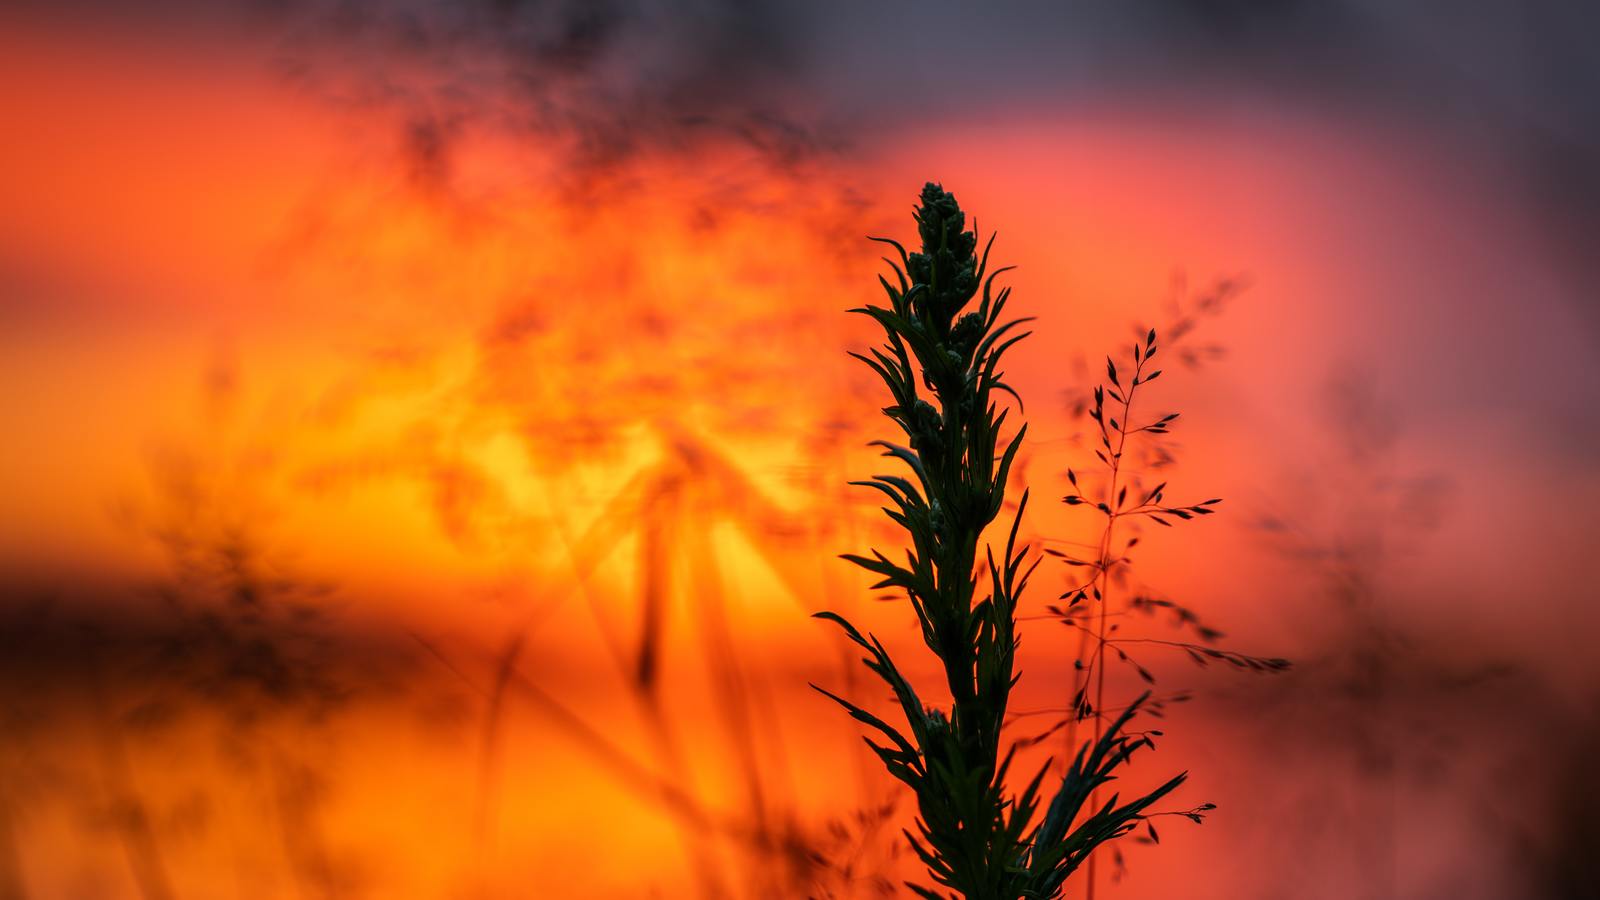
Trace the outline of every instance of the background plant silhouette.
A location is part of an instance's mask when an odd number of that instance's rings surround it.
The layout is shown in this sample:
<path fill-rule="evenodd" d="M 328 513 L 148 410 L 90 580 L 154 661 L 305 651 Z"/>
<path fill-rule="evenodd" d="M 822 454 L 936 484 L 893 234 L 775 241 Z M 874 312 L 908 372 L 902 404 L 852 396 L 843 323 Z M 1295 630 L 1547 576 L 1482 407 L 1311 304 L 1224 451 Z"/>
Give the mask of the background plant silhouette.
<path fill-rule="evenodd" d="M 893 504 L 884 511 L 911 539 L 904 566 L 879 551 L 844 557 L 881 578 L 874 588 L 903 589 L 918 620 L 923 641 L 941 662 L 952 707 L 926 706 L 884 647 L 833 612 L 816 614 L 836 622 L 868 655 L 864 663 L 891 688 L 905 718 L 909 735 L 853 702 L 820 689 L 889 742 L 867 741 L 891 773 L 916 793 L 919 817 L 909 841 L 935 882 L 968 898 L 1058 897 L 1066 879 L 1097 847 L 1135 828 L 1145 810 L 1184 781 L 1183 773 L 1128 803 L 1091 803 L 1090 795 L 1152 738 L 1123 732 L 1144 698 L 1130 704 L 1093 743 L 1080 749 L 1037 823 L 1048 763 L 1014 796 L 1006 785 L 1016 746 L 1005 747 L 1001 733 L 1016 676 L 1016 605 L 1038 560 L 1016 542 L 1028 495 L 1024 492 L 998 562 L 992 546 L 979 558 L 981 535 L 1002 509 L 1007 479 L 1027 429 L 1022 425 L 1001 446 L 1008 410 L 1000 408 L 1000 392 L 1021 400 L 1003 380 L 1002 356 L 1029 333 L 1017 330 L 1027 319 L 1003 320 L 1009 289 L 993 293 L 994 280 L 1005 269 L 988 270 L 989 244 L 978 257 L 976 231 L 965 231 L 965 216 L 954 196 L 932 182 L 924 187 L 916 214 L 921 250 L 910 254 L 895 240 L 877 239 L 896 248 L 900 262 L 889 260 L 898 284 L 879 277 L 890 306 L 854 309 L 878 322 L 888 339 L 884 348 L 856 355 L 881 377 L 895 401 L 883 411 L 905 433 L 909 446 L 876 441 L 914 476 L 878 475 L 860 484 L 882 492 Z M 910 885 L 923 898 L 948 896 L 931 887 Z M 989 596 L 976 600 L 978 580 L 987 576 Z M 978 296 L 977 310 L 962 312 Z"/>
<path fill-rule="evenodd" d="M 1073 410 L 1091 420 L 1098 475 L 1067 470 L 1068 493 L 1062 499 L 1068 506 L 1090 510 L 1099 518 L 1098 534 L 1072 552 L 1047 547 L 1044 553 L 1061 559 L 1077 573 L 1048 614 L 1078 633 L 1072 700 L 1064 714 L 1031 741 L 1042 741 L 1063 730 L 1067 749 L 1076 746 L 1080 722 L 1090 721 L 1097 741 L 1109 718 L 1124 711 L 1126 702 L 1107 701 L 1107 673 L 1114 662 L 1132 671 L 1146 690 L 1154 690 L 1158 676 L 1141 660 L 1147 651 L 1178 650 L 1202 668 L 1215 661 L 1243 671 L 1274 674 L 1290 668 L 1286 659 L 1251 655 L 1217 645 L 1224 633 L 1203 620 L 1194 607 L 1135 584 L 1130 574 L 1145 522 L 1165 527 L 1214 515 L 1221 498 L 1177 505 L 1166 498 L 1168 481 L 1149 482 L 1175 461 L 1175 452 L 1165 439 L 1180 417 L 1178 412 L 1135 412 L 1135 402 L 1164 371 L 1152 361 L 1166 347 L 1154 327 L 1139 330 L 1123 363 L 1107 355 L 1102 379 Z M 1192 369 L 1223 354 L 1220 345 L 1183 346 L 1203 316 L 1218 315 L 1240 286 L 1229 278 L 1201 294 L 1188 310 L 1175 300 L 1172 320 L 1163 333 L 1174 336 L 1175 360 Z M 1166 704 L 1188 701 L 1191 692 L 1182 689 L 1157 695 L 1146 704 L 1151 715 L 1162 716 Z M 1159 636 L 1124 626 L 1163 617 L 1176 632 Z M 1198 822 L 1215 806 L 1208 803 L 1174 813 Z M 1086 894 L 1095 897 L 1098 871 L 1091 859 Z M 1154 825 L 1147 822 L 1144 842 L 1160 841 Z M 1117 874 L 1122 872 L 1121 853 L 1114 854 Z"/>

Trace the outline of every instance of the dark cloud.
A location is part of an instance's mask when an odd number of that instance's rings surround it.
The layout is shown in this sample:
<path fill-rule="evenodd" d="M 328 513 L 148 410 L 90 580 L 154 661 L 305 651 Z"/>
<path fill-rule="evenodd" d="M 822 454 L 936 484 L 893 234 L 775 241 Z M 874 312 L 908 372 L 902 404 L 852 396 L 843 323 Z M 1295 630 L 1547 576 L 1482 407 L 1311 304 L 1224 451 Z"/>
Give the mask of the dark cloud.
<path fill-rule="evenodd" d="M 806 131 L 789 112 L 797 51 L 780 12 L 757 5 L 720 2 L 669 4 L 630 2 L 491 2 L 462 3 L 304 4 L 280 14 L 279 66 L 295 81 L 338 102 L 388 109 L 398 116 L 414 172 L 424 179 L 448 176 L 449 141 L 475 128 L 510 132 L 561 149 L 575 170 L 591 172 L 628 160 L 641 152 L 694 148 L 703 136 L 737 139 L 770 150 L 778 158 L 795 153 L 807 143 Z"/>

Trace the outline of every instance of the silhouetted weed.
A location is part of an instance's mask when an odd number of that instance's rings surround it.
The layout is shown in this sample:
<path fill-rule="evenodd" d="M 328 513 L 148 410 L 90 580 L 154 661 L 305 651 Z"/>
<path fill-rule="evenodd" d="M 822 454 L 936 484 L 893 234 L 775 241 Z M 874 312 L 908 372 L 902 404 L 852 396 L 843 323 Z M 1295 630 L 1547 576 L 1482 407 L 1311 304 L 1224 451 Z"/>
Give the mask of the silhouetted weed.
<path fill-rule="evenodd" d="M 856 355 L 880 376 L 894 400 L 883 412 L 905 433 L 909 446 L 876 442 L 912 476 L 878 475 L 860 484 L 883 493 L 892 503 L 884 511 L 911 540 L 903 566 L 881 552 L 844 557 L 881 578 L 873 587 L 905 591 L 925 644 L 941 662 L 953 707 L 926 706 L 880 642 L 831 611 L 816 614 L 837 624 L 867 655 L 864 663 L 890 687 L 906 720 L 906 733 L 853 702 L 818 688 L 889 742 L 866 741 L 891 774 L 915 791 L 919 816 L 910 844 L 936 883 L 970 898 L 1058 897 L 1066 880 L 1099 846 L 1134 829 L 1150 806 L 1184 781 L 1182 773 L 1130 803 L 1093 803 L 1090 796 L 1141 747 L 1153 746 L 1150 736 L 1123 730 L 1146 698 L 1131 703 L 1093 743 L 1079 748 L 1063 780 L 1047 804 L 1040 793 L 1050 765 L 1046 764 L 1014 795 L 1005 784 L 1017 745 L 1006 746 L 1001 734 L 1016 677 L 1016 604 L 1039 560 L 1016 540 L 1028 497 L 1024 491 L 999 561 L 990 547 L 980 559 L 981 532 L 1001 513 L 1007 480 L 1027 428 L 1021 427 L 1001 444 L 1008 410 L 1001 409 L 997 394 L 1016 395 L 999 368 L 1004 352 L 1028 335 L 1017 330 L 1027 319 L 1002 319 L 1011 289 L 992 290 L 1001 269 L 988 271 L 988 246 L 978 257 L 976 232 L 964 230 L 965 216 L 953 196 L 931 182 L 924 187 L 916 217 L 922 249 L 909 253 L 894 240 L 876 239 L 897 250 L 896 284 L 879 277 L 890 304 L 852 310 L 876 320 L 888 338 L 885 347 Z M 910 885 L 923 898 L 947 896 L 932 887 Z M 989 596 L 976 600 L 978 578 L 988 574 Z M 978 309 L 962 313 L 976 295 Z"/>

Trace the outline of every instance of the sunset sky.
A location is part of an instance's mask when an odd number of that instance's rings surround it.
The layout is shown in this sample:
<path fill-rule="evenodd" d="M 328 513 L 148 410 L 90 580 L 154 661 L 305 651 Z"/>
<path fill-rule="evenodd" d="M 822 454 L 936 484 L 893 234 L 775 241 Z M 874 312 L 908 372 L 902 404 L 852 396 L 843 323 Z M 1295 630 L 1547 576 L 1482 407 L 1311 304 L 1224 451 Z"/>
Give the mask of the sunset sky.
<path fill-rule="evenodd" d="M 0 16 L 0 492 L 0 897 L 623 897 L 868 896 L 917 872 L 896 838 L 909 806 L 871 818 L 897 792 L 811 681 L 876 695 L 814 610 L 849 610 L 927 674 L 904 604 L 882 603 L 836 555 L 897 540 L 853 480 L 880 471 L 882 386 L 845 354 L 877 338 L 848 308 L 879 299 L 880 235 L 912 240 L 910 209 L 924 181 L 941 181 L 990 232 L 1018 314 L 1038 317 L 1008 366 L 1030 426 L 1018 483 L 1034 492 L 1025 537 L 1039 549 L 1084 540 L 1089 523 L 1059 503 L 1067 469 L 1093 466 L 1076 402 L 1133 336 L 1195 317 L 1152 401 L 1182 413 L 1167 478 L 1186 498 L 1223 497 L 1222 516 L 1150 538 L 1137 578 L 1213 621 L 1239 650 L 1294 660 L 1294 672 L 1270 678 L 1159 661 L 1160 677 L 1194 690 L 1133 779 L 1190 771 L 1183 800 L 1220 806 L 1203 827 L 1164 826 L 1160 848 L 1132 844 L 1112 898 L 1565 897 L 1593 883 L 1600 684 L 1592 556 L 1600 533 L 1600 69 L 1584 4 L 1188 3 L 852 4 L 401 2 L 13 3 Z M 1071 642 L 1042 619 L 1023 623 L 1021 708 L 1066 704 Z M 1031 591 L 1040 615 L 1073 574 L 1047 559 Z"/>

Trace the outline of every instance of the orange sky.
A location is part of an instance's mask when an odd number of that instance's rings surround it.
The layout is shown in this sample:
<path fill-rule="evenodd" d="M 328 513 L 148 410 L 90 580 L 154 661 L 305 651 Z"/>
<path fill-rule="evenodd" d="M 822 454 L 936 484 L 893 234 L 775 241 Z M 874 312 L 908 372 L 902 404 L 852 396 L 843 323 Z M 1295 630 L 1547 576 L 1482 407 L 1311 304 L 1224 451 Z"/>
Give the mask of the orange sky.
<path fill-rule="evenodd" d="M 655 148 L 571 178 L 560 144 L 471 122 L 459 127 L 444 174 L 419 173 L 388 108 L 325 98 L 277 71 L 270 41 L 78 34 L 22 21 L 0 31 L 0 119 L 20 124 L 0 146 L 0 405 L 9 439 L 0 451 L 0 557 L 16 590 L 75 595 L 74 581 L 140 585 L 167 573 L 172 558 L 151 535 L 248 535 L 270 571 L 327 584 L 338 627 L 417 654 L 424 676 L 400 698 L 362 700 L 330 725 L 283 724 L 264 738 L 315 754 L 333 775 L 314 815 L 349 876 L 273 877 L 274 856 L 251 809 L 256 782 L 215 761 L 178 768 L 171 754 L 207 741 L 206 715 L 129 751 L 143 791 L 155 799 L 179 896 L 304 896 L 337 883 L 376 896 L 697 896 L 685 829 L 538 698 L 517 700 L 487 771 L 477 722 L 497 648 L 525 633 L 518 671 L 651 772 L 691 778 L 685 788 L 717 814 L 752 815 L 738 760 L 745 739 L 761 757 L 767 815 L 811 827 L 890 793 L 861 767 L 851 725 L 812 698 L 805 682 L 844 678 L 834 638 L 805 617 L 822 606 L 847 609 L 904 638 L 899 606 L 876 606 L 834 555 L 886 537 L 869 502 L 842 487 L 880 465 L 862 444 L 883 431 L 874 384 L 843 355 L 872 336 L 842 310 L 873 297 L 877 233 L 905 236 L 909 203 L 922 179 L 941 179 L 998 239 L 1021 312 L 1040 319 L 1011 364 L 1031 422 L 1026 474 L 1038 497 L 1054 498 L 1065 467 L 1085 463 L 1065 401 L 1090 361 L 1224 277 L 1251 286 L 1193 341 L 1225 344 L 1226 358 L 1169 377 L 1160 402 L 1185 413 L 1176 483 L 1225 498 L 1228 516 L 1154 545 L 1141 575 L 1206 610 L 1251 650 L 1313 660 L 1331 652 L 1318 567 L 1282 558 L 1250 523 L 1285 516 L 1310 535 L 1367 533 L 1394 486 L 1426 475 L 1445 511 L 1424 529 L 1394 514 L 1402 540 L 1380 574 L 1390 621 L 1424 624 L 1443 655 L 1477 659 L 1483 646 L 1569 686 L 1590 614 L 1578 582 L 1600 492 L 1582 410 L 1597 392 L 1591 332 L 1567 301 L 1574 284 L 1516 196 L 1433 139 L 1376 117 L 1335 122 L 1289 109 L 1202 107 L 1154 89 L 1044 108 L 999 107 L 958 128 L 879 134 L 782 164 L 738 141 L 715 136 Z M 1215 823 L 1136 856 L 1134 877 L 1113 896 L 1167 896 L 1185 868 L 1273 838 L 1250 814 L 1272 806 L 1230 748 L 1243 732 L 1217 710 L 1185 719 L 1162 762 L 1194 771 L 1192 794 L 1224 804 Z M 17 829 L 30 896 L 138 896 L 115 847 L 60 795 L 43 792 Z M 674 559 L 658 589 L 668 603 L 662 695 L 683 732 L 677 765 L 619 672 L 648 592 L 643 534 L 663 528 Z M 1367 470 L 1348 469 L 1324 402 L 1330 378 L 1353 371 L 1400 435 Z M 1484 839 L 1431 794 L 1416 800 L 1438 833 L 1407 848 L 1418 884 Z M 1057 703 L 1066 641 L 1042 624 L 1025 645 L 1027 703 Z M 1181 896 L 1240 896 L 1265 876 L 1235 862 Z M 1071 539 L 1083 525 L 1055 503 L 1037 504 L 1032 537 Z M 70 714 L 50 737 L 92 771 L 96 741 Z M 1268 782 L 1316 792 L 1325 760 L 1277 769 Z M 734 896 L 761 885 L 713 838 Z M 1357 868 L 1335 854 L 1313 876 L 1337 885 Z M 23 779 L 39 749 L 18 739 L 11 779 Z M 1046 565 L 1035 593 L 1042 604 L 1067 575 Z M 716 679 L 724 652 L 744 679 L 733 689 Z M 755 721 L 724 721 L 732 689 Z M 196 826 L 181 817 L 189 796 L 209 796 Z M 1511 628 L 1501 616 L 1507 595 L 1527 600 Z M 494 772 L 491 812 L 473 792 Z"/>

